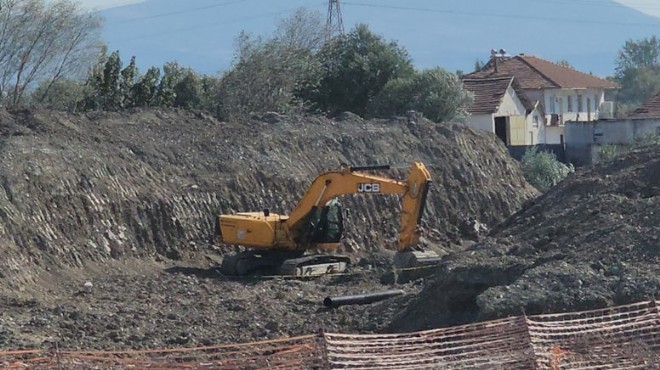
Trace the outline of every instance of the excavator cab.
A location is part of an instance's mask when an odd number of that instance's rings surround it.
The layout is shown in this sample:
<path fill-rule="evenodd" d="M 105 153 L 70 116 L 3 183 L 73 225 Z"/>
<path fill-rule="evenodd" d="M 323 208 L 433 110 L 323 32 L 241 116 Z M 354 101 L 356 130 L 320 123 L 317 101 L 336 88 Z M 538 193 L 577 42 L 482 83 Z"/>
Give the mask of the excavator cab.
<path fill-rule="evenodd" d="M 308 216 L 303 226 L 299 237 L 296 241 L 301 244 L 319 245 L 332 244 L 339 244 L 344 231 L 342 207 L 335 198 L 323 207 L 313 207 Z"/>

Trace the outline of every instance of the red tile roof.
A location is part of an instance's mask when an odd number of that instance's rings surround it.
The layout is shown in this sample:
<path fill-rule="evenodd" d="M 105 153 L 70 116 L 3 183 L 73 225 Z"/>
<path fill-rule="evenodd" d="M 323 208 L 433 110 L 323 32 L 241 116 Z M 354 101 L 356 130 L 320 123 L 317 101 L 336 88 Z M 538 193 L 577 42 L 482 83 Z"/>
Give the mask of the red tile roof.
<path fill-rule="evenodd" d="M 516 85 L 512 76 L 502 76 L 504 77 L 480 78 L 473 79 L 467 78 L 462 80 L 464 89 L 474 94 L 474 100 L 472 104 L 465 109 L 471 114 L 491 114 L 497 111 L 509 86 L 513 85 L 514 90 L 518 90 Z M 531 107 L 520 91 L 516 91 L 518 97 L 523 103 L 527 110 Z"/>
<path fill-rule="evenodd" d="M 499 57 L 497 60 L 497 72 L 495 72 L 494 60 L 492 59 L 486 64 L 482 70 L 470 74 L 465 77 L 469 78 L 481 78 L 514 75 L 523 89 L 572 88 L 598 88 L 611 89 L 618 88 L 618 85 L 610 81 L 563 66 L 533 56 L 521 55 L 523 54 L 512 57 Z"/>
<path fill-rule="evenodd" d="M 660 118 L 660 92 L 650 98 L 639 107 L 632 112 L 627 116 L 630 118 Z"/>

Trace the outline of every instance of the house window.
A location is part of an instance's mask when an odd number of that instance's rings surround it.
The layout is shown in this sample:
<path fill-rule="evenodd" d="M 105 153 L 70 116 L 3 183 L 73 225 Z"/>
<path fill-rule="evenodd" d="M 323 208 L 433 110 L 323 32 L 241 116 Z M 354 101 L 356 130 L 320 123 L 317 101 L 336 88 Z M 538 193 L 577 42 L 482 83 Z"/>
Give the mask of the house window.
<path fill-rule="evenodd" d="M 594 95 L 594 112 L 598 111 L 599 109 L 599 99 L 598 95 Z"/>
<path fill-rule="evenodd" d="M 577 111 L 582 113 L 583 109 L 582 95 L 577 95 Z"/>
<path fill-rule="evenodd" d="M 548 113 L 554 113 L 555 109 L 555 98 L 554 96 L 550 96 L 549 100 L 548 109 Z"/>
<path fill-rule="evenodd" d="M 572 96 L 568 96 L 567 99 L 567 111 L 569 112 L 573 112 L 573 101 Z"/>
<path fill-rule="evenodd" d="M 535 114 L 533 116 L 533 123 L 535 127 L 538 127 L 539 123 L 539 116 Z M 660 127 L 659 128 L 660 130 Z"/>

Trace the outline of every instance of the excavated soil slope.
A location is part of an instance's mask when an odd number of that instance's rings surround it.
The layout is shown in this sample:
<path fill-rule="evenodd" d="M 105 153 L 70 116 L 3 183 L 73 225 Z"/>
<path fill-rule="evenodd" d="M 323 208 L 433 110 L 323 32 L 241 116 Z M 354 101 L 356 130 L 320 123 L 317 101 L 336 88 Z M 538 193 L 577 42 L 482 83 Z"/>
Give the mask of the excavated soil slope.
<path fill-rule="evenodd" d="M 660 293 L 660 148 L 656 145 L 639 150 L 610 162 L 580 170 L 545 194 L 527 203 L 524 208 L 493 229 L 489 238 L 449 257 L 435 275 L 434 279 L 393 323 L 391 329 L 404 331 L 449 325 L 512 315 L 545 313 L 591 309 L 651 299 Z"/>
<path fill-rule="evenodd" d="M 279 279 L 233 280 L 223 277 L 214 268 L 228 249 L 209 245 L 217 214 L 266 208 L 278 213 L 288 213 L 315 175 L 345 163 L 357 165 L 390 163 L 404 167 L 384 174 L 402 176 L 412 161 L 424 161 L 435 179 L 425 216 L 426 244 L 442 252 L 454 250 L 461 240 L 461 222 L 468 216 L 493 226 L 537 194 L 524 180 L 519 167 L 496 137 L 457 125 L 428 123 L 408 124 L 405 120 L 365 121 L 347 113 L 339 122 L 316 117 L 283 117 L 277 123 L 254 122 L 224 123 L 194 112 L 152 110 L 121 114 L 101 113 L 74 115 L 46 111 L 0 112 L 0 298 L 0 348 L 41 346 L 58 340 L 61 347 L 151 347 L 262 339 L 304 333 L 320 329 L 347 331 L 378 331 L 423 287 L 423 280 L 401 286 L 408 294 L 400 301 L 327 310 L 319 304 L 326 295 L 353 294 L 390 288 L 378 283 L 391 255 L 383 252 L 396 236 L 399 205 L 395 196 L 348 196 L 341 199 L 348 210 L 347 252 L 366 258 L 354 275 L 305 281 Z M 87 280 L 94 285 L 90 293 L 82 288 Z"/>

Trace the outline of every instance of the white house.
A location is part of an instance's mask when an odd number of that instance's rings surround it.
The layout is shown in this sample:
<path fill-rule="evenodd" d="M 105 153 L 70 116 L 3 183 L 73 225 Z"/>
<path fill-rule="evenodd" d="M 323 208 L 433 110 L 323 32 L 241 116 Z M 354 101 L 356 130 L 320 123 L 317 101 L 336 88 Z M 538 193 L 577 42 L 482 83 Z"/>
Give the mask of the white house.
<path fill-rule="evenodd" d="M 619 88 L 613 82 L 532 56 L 520 54 L 513 57 L 493 55 L 488 63 L 479 71 L 466 75 L 464 79 L 482 79 L 506 76 L 513 76 L 527 100 L 538 105 L 539 110 L 543 116 L 544 129 L 542 133 L 543 137 L 539 139 L 540 143 L 547 144 L 564 144 L 564 124 L 568 121 L 593 121 L 605 117 L 611 117 L 613 106 L 612 102 L 605 101 L 604 94 L 606 90 Z"/>
<path fill-rule="evenodd" d="M 464 109 L 470 114 L 467 125 L 494 133 L 508 146 L 529 145 L 535 145 L 541 142 L 543 135 L 542 115 L 539 111 L 537 105 L 533 105 L 526 99 L 514 77 L 510 76 L 485 78 L 466 78 L 462 80 L 464 89 L 471 92 L 474 96 L 472 104 Z"/>

